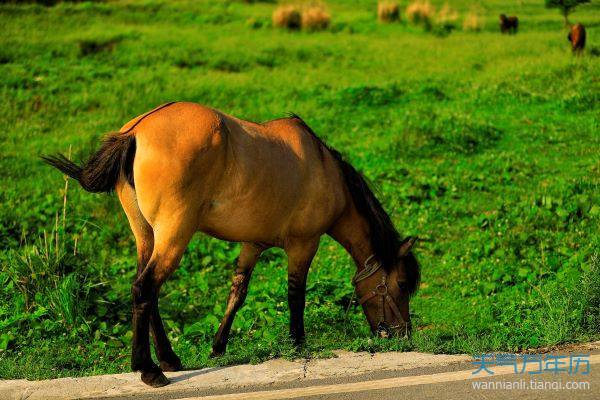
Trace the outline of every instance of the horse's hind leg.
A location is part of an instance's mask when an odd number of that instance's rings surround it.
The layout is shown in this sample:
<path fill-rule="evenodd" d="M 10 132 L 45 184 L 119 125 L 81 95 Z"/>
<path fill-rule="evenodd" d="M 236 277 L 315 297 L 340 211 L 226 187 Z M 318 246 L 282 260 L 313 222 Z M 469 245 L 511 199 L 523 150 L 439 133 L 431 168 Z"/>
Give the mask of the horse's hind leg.
<path fill-rule="evenodd" d="M 139 277 L 147 265 L 154 249 L 154 234 L 152 228 L 148 223 L 141 213 L 138 207 L 135 190 L 125 182 L 117 186 L 116 190 L 131 227 L 133 233 L 136 240 L 137 254 L 137 277 Z M 161 369 L 164 371 L 176 371 L 182 369 L 181 361 L 173 351 L 163 326 L 159 313 L 158 306 L 152 308 L 150 316 L 150 324 L 154 345 Z"/>
<path fill-rule="evenodd" d="M 248 285 L 251 277 L 252 272 L 264 248 L 250 243 L 243 243 L 241 249 L 236 269 L 233 278 L 225 314 L 222 320 L 217 333 L 215 336 L 212 349 L 212 355 L 217 356 L 225 353 L 231 327 L 237 311 L 243 304 L 246 298 Z"/>
<path fill-rule="evenodd" d="M 160 369 L 153 362 L 150 355 L 149 336 L 149 328 L 152 313 L 158 310 L 158 297 L 161 286 L 178 266 L 182 256 L 194 232 L 193 226 L 190 225 L 190 219 L 186 212 L 164 204 L 163 209 L 175 212 L 165 213 L 156 219 L 155 223 L 159 229 L 154 229 L 154 248 L 148 264 L 132 285 L 133 311 L 132 370 L 142 371 L 142 381 L 151 386 L 156 387 L 165 385 L 169 382 Z"/>

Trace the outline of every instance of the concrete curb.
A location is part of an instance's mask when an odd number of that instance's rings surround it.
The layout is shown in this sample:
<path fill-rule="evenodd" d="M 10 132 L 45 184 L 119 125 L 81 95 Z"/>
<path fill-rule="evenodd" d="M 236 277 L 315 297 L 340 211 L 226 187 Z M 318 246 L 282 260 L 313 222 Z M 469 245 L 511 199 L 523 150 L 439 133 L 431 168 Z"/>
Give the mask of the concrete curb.
<path fill-rule="evenodd" d="M 335 358 L 325 359 L 288 361 L 280 359 L 274 359 L 258 365 L 242 365 L 166 373 L 172 383 L 162 388 L 152 389 L 142 384 L 138 373 L 131 373 L 38 381 L 18 380 L 0 381 L 0 398 L 13 400 L 31 399 L 91 399 L 101 397 L 131 396 L 137 393 L 172 394 L 183 391 L 210 389 L 240 388 L 259 385 L 267 386 L 272 384 L 307 380 L 354 376 L 376 371 L 398 371 L 424 367 L 444 366 L 456 363 L 471 361 L 471 357 L 466 355 L 436 355 L 413 352 L 394 352 L 373 354 L 338 351 Z"/>
<path fill-rule="evenodd" d="M 149 388 L 141 382 L 139 373 L 130 373 L 37 381 L 19 380 L 0 380 L 0 400 L 22 400 L 89 399 L 115 397 L 127 397 L 132 398 L 140 395 L 165 396 L 174 396 L 181 392 L 225 390 L 262 386 L 266 388 L 277 384 L 300 383 L 307 381 L 358 376 L 375 372 L 400 371 L 450 366 L 459 363 L 471 363 L 472 357 L 468 355 L 438 355 L 414 352 L 360 353 L 337 351 L 334 358 L 291 361 L 276 359 L 255 365 L 240 365 L 167 373 L 172 384 L 156 389 Z M 600 341 L 595 342 L 561 345 L 529 350 L 527 353 L 566 352 L 588 352 L 600 350 Z"/>

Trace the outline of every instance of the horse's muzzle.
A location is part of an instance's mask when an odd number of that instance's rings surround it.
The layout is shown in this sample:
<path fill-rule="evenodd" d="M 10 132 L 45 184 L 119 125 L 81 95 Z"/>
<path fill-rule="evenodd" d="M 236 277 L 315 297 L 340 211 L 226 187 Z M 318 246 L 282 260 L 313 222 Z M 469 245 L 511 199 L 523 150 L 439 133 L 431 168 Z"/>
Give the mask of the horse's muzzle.
<path fill-rule="evenodd" d="M 402 322 L 397 325 L 393 326 L 389 326 L 387 323 L 382 321 L 378 325 L 376 331 L 377 336 L 384 338 L 398 337 L 407 339 L 410 338 L 412 331 L 412 326 L 411 322 Z"/>

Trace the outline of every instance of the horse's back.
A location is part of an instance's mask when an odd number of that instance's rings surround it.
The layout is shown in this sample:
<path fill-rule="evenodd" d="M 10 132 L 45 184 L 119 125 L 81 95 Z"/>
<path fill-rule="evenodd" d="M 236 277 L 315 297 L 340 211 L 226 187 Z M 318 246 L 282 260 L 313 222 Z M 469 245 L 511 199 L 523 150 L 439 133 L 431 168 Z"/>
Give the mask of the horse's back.
<path fill-rule="evenodd" d="M 138 146 L 152 146 L 171 151 L 175 151 L 179 154 L 188 154 L 220 143 L 224 128 L 222 115 L 217 111 L 199 104 L 186 102 L 178 102 L 169 104 L 161 108 L 157 108 L 153 114 L 148 113 L 141 116 L 146 118 L 139 122 L 134 129 Z M 139 117 L 124 125 L 126 127 L 139 118 Z"/>
<path fill-rule="evenodd" d="M 198 229 L 217 237 L 233 241 L 256 241 L 275 242 L 287 235 L 308 235 L 319 231 L 341 212 L 345 197 L 343 182 L 335 161 L 316 137 L 297 118 L 289 118 L 258 124 L 238 119 L 207 107 L 192 103 L 173 103 L 140 120 L 134 120 L 125 126 L 138 123 L 133 130 L 136 136 L 137 149 L 134 164 L 134 177 L 139 205 L 145 217 L 152 225 L 159 224 L 161 219 L 173 217 L 174 212 L 182 214 Z"/>
<path fill-rule="evenodd" d="M 259 124 L 225 116 L 232 156 L 231 172 L 225 176 L 224 183 L 213 196 L 219 206 L 206 215 L 205 222 L 213 232 L 224 220 L 221 216 L 232 215 L 239 221 L 253 225 L 262 236 L 275 233 L 276 239 L 287 236 L 309 236 L 318 232 L 322 234 L 323 227 L 331 223 L 344 206 L 345 196 L 343 180 L 336 162 L 316 136 L 312 134 L 298 118 L 283 118 Z"/>

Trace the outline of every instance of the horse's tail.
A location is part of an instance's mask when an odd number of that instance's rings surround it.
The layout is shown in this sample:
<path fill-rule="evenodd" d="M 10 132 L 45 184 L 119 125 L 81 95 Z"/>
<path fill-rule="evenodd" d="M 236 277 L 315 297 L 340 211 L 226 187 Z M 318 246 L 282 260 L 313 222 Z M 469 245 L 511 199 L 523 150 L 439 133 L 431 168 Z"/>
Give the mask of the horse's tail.
<path fill-rule="evenodd" d="M 136 150 L 136 142 L 133 133 L 124 133 L 116 132 L 106 136 L 101 146 L 84 164 L 80 165 L 73 162 L 63 155 L 59 154 L 41 157 L 46 163 L 56 168 L 73 179 L 77 180 L 86 191 L 95 193 L 106 192 L 111 192 L 122 174 L 132 186 L 134 185 L 133 178 L 133 162 Z"/>

